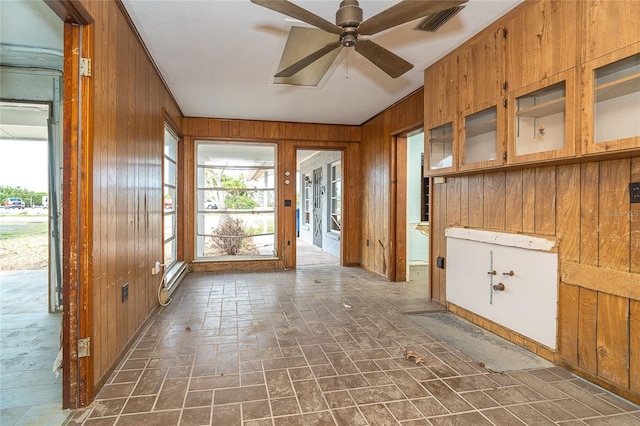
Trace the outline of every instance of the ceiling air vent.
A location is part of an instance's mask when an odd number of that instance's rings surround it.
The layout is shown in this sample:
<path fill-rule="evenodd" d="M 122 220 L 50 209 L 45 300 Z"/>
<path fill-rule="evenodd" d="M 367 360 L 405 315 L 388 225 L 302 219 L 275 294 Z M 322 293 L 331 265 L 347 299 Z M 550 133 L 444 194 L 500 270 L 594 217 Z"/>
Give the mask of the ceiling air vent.
<path fill-rule="evenodd" d="M 461 10 L 465 7 L 463 6 L 456 6 L 428 16 L 419 23 L 414 29 L 419 31 L 434 32 L 447 22 Z"/>

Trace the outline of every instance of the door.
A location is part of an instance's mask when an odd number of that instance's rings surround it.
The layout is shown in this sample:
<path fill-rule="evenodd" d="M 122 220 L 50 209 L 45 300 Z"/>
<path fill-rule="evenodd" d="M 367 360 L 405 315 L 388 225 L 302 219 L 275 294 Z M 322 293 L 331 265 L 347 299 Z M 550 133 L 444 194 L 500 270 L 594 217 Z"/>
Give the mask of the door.
<path fill-rule="evenodd" d="M 322 216 L 323 206 L 322 204 L 324 189 L 322 181 L 323 177 L 323 173 L 322 168 L 318 168 L 313 171 L 313 244 L 322 249 Z"/>

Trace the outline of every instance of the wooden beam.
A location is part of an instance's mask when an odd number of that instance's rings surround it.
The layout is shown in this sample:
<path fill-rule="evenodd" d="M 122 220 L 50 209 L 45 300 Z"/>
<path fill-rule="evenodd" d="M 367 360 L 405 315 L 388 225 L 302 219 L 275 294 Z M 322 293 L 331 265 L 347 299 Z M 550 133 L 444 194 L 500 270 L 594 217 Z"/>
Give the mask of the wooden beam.
<path fill-rule="evenodd" d="M 618 271 L 610 269 L 571 262 L 562 262 L 561 267 L 561 281 L 565 283 L 575 285 L 600 292 L 606 293 L 635 300 L 640 300 L 640 273 L 633 273 Z"/>

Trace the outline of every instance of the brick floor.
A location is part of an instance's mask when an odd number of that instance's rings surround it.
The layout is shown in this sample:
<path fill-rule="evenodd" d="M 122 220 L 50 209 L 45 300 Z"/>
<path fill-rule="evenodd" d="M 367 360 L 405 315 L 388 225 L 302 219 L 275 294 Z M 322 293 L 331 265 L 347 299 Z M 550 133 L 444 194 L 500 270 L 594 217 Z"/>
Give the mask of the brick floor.
<path fill-rule="evenodd" d="M 426 302 L 427 285 L 419 282 L 390 283 L 357 267 L 317 266 L 290 271 L 258 273 L 189 274 L 181 284 L 169 306 L 160 309 L 88 409 L 75 412 L 70 424 L 99 425 L 236 425 L 259 426 L 322 425 L 432 425 L 640 425 L 640 408 L 595 386 L 558 367 L 503 373 L 490 372 L 417 325 L 401 312 L 435 308 Z M 412 350 L 425 361 L 421 365 L 404 358 L 404 350 Z"/>

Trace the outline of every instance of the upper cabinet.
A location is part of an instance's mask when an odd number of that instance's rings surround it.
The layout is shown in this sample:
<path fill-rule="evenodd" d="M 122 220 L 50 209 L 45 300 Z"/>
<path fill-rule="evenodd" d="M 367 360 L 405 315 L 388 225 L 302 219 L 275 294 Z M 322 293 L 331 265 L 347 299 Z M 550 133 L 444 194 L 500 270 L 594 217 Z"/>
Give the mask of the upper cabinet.
<path fill-rule="evenodd" d="M 588 62 L 583 66 L 582 99 L 582 153 L 587 154 L 628 149 L 636 149 L 640 147 L 640 41 L 634 45 L 613 52 Z"/>
<path fill-rule="evenodd" d="M 425 100 L 425 120 L 424 124 L 427 134 L 425 138 L 425 153 L 427 153 L 428 167 L 425 168 L 425 175 L 433 175 L 453 172 L 457 170 L 457 140 L 458 82 L 458 55 L 449 55 L 427 69 L 425 73 L 425 84 L 424 88 Z"/>
<path fill-rule="evenodd" d="M 513 16 L 507 23 L 507 66 L 506 75 L 509 90 L 515 90 L 533 84 L 576 66 L 578 54 L 577 33 L 580 2 L 576 1 L 552 0 L 542 0 L 535 2 L 524 2 L 521 6 L 521 11 Z"/>
<path fill-rule="evenodd" d="M 450 117 L 456 114 L 458 110 L 458 56 L 450 54 L 433 65 L 426 70 L 424 87 L 425 101 L 424 111 L 425 115 L 425 125 L 427 128 L 431 125 L 444 123 Z"/>
<path fill-rule="evenodd" d="M 582 62 L 588 62 L 619 49 L 632 45 L 640 41 L 640 0 L 611 1 L 597 0 L 586 0 L 582 2 L 583 8 L 582 37 Z"/>
<path fill-rule="evenodd" d="M 522 3 L 425 71 L 425 127 L 431 134 L 425 141 L 425 150 L 430 156 L 428 174 L 447 174 L 542 162 L 551 162 L 589 156 L 605 157 L 640 148 L 640 0 L 527 0 Z"/>
<path fill-rule="evenodd" d="M 505 62 L 505 37 L 506 33 L 504 27 L 493 27 L 482 32 L 469 44 L 462 48 L 459 55 L 459 97 L 458 106 L 460 110 L 464 111 L 503 95 L 505 80 L 504 72 Z"/>

